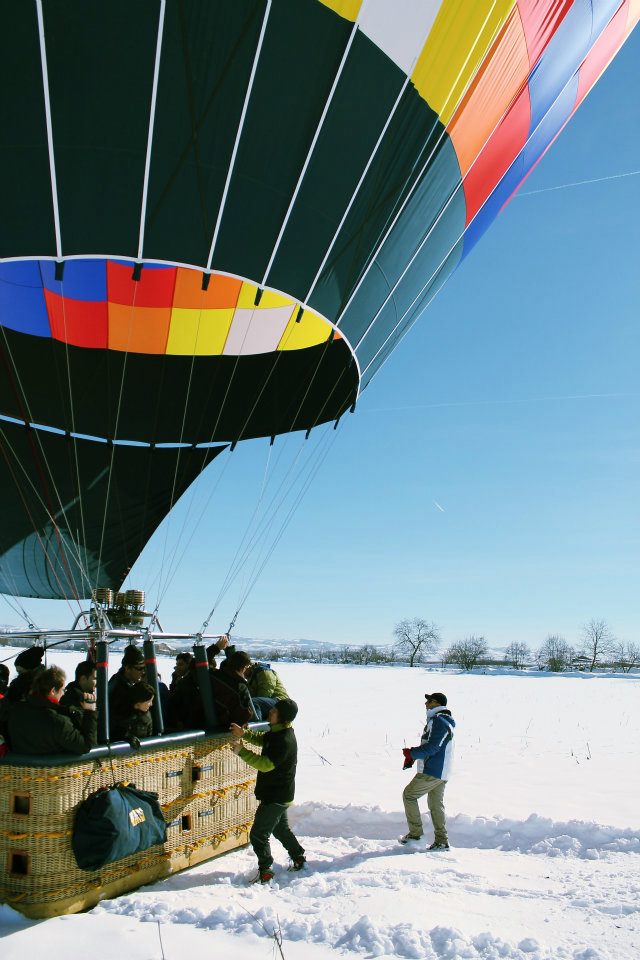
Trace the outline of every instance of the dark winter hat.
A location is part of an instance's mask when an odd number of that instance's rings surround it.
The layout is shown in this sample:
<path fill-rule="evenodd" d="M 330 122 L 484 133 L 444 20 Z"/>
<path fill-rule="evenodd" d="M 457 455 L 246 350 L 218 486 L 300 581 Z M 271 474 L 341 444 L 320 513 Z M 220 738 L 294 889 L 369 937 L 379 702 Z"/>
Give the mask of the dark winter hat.
<path fill-rule="evenodd" d="M 40 666 L 45 652 L 43 648 L 35 646 L 23 651 L 15 658 L 15 667 L 27 672 Z"/>
<path fill-rule="evenodd" d="M 440 692 L 437 692 L 429 694 L 425 694 L 425 700 L 432 700 L 443 706 L 447 706 L 447 696 Z"/>
<path fill-rule="evenodd" d="M 122 659 L 122 667 L 133 666 L 137 666 L 144 663 L 144 654 L 139 648 L 133 645 L 130 645 L 125 648 Z"/>
<path fill-rule="evenodd" d="M 284 723 L 293 721 L 297 715 L 298 711 L 298 706 L 292 699 L 280 699 L 275 704 L 275 708 L 278 712 L 278 717 L 279 721 Z"/>

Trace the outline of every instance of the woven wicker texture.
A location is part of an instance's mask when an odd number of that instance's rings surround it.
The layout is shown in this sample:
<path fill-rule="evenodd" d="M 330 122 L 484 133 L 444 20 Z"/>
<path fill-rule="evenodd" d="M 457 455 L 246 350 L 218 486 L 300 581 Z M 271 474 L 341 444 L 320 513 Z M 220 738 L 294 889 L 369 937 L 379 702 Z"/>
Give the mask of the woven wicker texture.
<path fill-rule="evenodd" d="M 72 761 L 68 766 L 18 767 L 6 762 L 0 763 L 0 902 L 8 902 L 32 916 L 49 916 L 69 910 L 78 910 L 96 902 L 105 887 L 120 893 L 194 863 L 246 843 L 255 812 L 255 772 L 236 757 L 230 749 L 228 736 L 219 736 L 148 751 L 121 758 L 84 762 Z M 76 807 L 91 793 L 116 782 L 133 782 L 138 788 L 157 792 L 168 826 L 166 843 L 108 865 L 96 872 L 81 871 L 76 865 L 70 845 Z"/>

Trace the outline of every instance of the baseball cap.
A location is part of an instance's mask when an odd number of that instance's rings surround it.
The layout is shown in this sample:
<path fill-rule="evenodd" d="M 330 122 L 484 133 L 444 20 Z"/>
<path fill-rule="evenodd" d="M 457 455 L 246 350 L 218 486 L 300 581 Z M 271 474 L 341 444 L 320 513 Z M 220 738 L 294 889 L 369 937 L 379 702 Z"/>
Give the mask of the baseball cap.
<path fill-rule="evenodd" d="M 432 700 L 443 706 L 447 706 L 447 696 L 440 692 L 437 692 L 429 694 L 425 694 L 425 700 Z"/>

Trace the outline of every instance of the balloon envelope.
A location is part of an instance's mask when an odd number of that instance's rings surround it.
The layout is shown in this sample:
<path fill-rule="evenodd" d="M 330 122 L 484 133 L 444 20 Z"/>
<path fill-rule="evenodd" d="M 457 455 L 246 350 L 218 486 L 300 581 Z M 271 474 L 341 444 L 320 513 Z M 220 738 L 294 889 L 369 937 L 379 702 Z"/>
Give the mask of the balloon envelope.
<path fill-rule="evenodd" d="M 636 0 L 272 0 L 109 1 L 46 0 L 41 5 L 9 1 L 0 13 L 0 80 L 5 91 L 0 148 L 4 193 L 0 237 L 0 341 L 5 371 L 0 383 L 1 492 L 6 511 L 17 511 L 0 538 L 0 590 L 34 596 L 90 595 L 92 585 L 118 585 L 154 528 L 188 484 L 225 443 L 311 428 L 341 417 L 539 160 L 625 40 L 640 15 Z M 146 520 L 127 529 L 114 519 L 120 502 Z"/>

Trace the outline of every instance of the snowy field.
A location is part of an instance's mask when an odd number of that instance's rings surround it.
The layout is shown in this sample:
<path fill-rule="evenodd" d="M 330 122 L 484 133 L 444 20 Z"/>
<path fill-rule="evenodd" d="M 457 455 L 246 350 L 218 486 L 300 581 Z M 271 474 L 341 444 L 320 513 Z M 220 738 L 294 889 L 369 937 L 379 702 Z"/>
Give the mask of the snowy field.
<path fill-rule="evenodd" d="M 290 819 L 307 852 L 309 867 L 300 874 L 287 872 L 285 851 L 274 841 L 277 877 L 268 888 L 249 884 L 256 862 L 248 847 L 102 905 L 85 915 L 27 922 L 7 906 L 0 907 L 0 954 L 4 960 L 24 960 L 25 956 L 89 955 L 96 960 L 123 956 L 130 960 L 240 960 L 278 957 L 287 960 L 327 960 L 339 957 L 512 960 L 635 960 L 640 956 L 640 678 L 579 675 L 468 675 L 422 669 L 281 664 L 276 667 L 301 708 L 296 727 L 300 749 L 297 797 Z M 424 848 L 431 839 L 430 820 L 425 814 L 426 842 L 421 850 L 399 847 L 397 837 L 406 831 L 400 793 L 412 774 L 402 770 L 402 746 L 418 744 L 424 719 L 424 692 L 444 690 L 457 723 L 455 769 L 445 797 L 452 851 L 430 855 Z M 63 653 L 51 658 L 70 672 L 79 655 Z M 269 935 L 276 928 L 282 932 L 282 953 Z M 168 662 L 160 667 L 167 680 L 172 669 Z"/>

